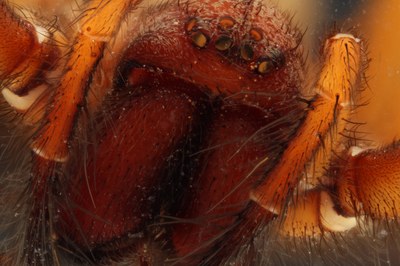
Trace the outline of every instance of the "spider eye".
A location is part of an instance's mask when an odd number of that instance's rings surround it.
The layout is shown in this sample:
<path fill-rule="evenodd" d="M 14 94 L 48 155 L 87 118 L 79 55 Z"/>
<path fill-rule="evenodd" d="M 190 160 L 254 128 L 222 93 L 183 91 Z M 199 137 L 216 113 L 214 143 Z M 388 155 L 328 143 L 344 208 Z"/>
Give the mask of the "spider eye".
<path fill-rule="evenodd" d="M 191 34 L 191 39 L 194 45 L 198 47 L 198 48 L 202 48 L 206 47 L 207 43 L 208 43 L 209 37 L 202 32 L 200 31 L 196 31 Z"/>
<path fill-rule="evenodd" d="M 185 24 L 185 30 L 188 34 L 190 37 L 193 44 L 194 45 L 199 48 L 205 48 L 209 42 L 209 36 L 204 32 L 203 28 L 204 28 L 203 24 L 200 19 L 196 17 L 191 17 Z"/>
<path fill-rule="evenodd" d="M 198 24 L 198 19 L 193 17 L 194 18 L 190 18 L 186 23 L 185 26 L 185 30 L 188 32 L 190 32 L 195 29 Z"/>
<path fill-rule="evenodd" d="M 274 68 L 271 60 L 269 59 L 271 58 L 264 58 L 259 61 L 257 69 L 257 72 L 261 74 L 265 74 L 271 72 L 273 69 Z"/>
<path fill-rule="evenodd" d="M 248 43 L 246 43 L 242 45 L 240 51 L 241 58 L 247 61 L 249 61 L 253 59 L 254 57 L 254 50 L 252 46 Z"/>
<path fill-rule="evenodd" d="M 236 23 L 234 19 L 232 17 L 228 16 L 224 16 L 220 18 L 218 25 L 221 30 L 228 30 L 234 27 L 235 23 Z"/>
<path fill-rule="evenodd" d="M 252 28 L 249 32 L 249 35 L 252 40 L 257 41 L 257 42 L 262 40 L 263 38 L 263 34 L 261 29 L 256 28 Z"/>
<path fill-rule="evenodd" d="M 226 35 L 221 35 L 215 42 L 215 48 L 220 51 L 225 51 L 231 48 L 233 42 L 232 38 Z"/>

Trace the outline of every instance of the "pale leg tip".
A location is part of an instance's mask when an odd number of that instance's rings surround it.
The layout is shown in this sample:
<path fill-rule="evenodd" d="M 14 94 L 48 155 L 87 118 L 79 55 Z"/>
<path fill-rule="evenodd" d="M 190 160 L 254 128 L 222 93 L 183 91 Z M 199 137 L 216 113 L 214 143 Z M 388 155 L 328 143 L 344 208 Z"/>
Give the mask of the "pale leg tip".
<path fill-rule="evenodd" d="M 261 197 L 255 194 L 258 194 L 252 190 L 249 195 L 250 200 L 252 200 L 253 201 L 266 210 L 271 213 L 278 215 L 280 214 L 280 209 L 278 205 L 276 204 L 266 204 L 261 201 Z"/>
<path fill-rule="evenodd" d="M 356 217 L 345 217 L 337 213 L 334 207 L 334 204 L 332 200 L 330 195 L 326 192 L 322 190 L 321 194 L 320 217 L 321 223 L 323 227 L 332 232 L 343 232 L 351 229 L 355 227 L 357 223 Z"/>
<path fill-rule="evenodd" d="M 28 92 L 26 95 L 20 96 L 16 94 L 10 90 L 6 88 L 2 90 L 2 94 L 5 100 L 10 106 L 14 108 L 18 111 L 20 112 L 24 112 L 29 109 L 45 90 L 48 88 L 47 85 L 39 85 Z"/>
<path fill-rule="evenodd" d="M 62 156 L 57 155 L 51 155 L 46 152 L 44 151 L 46 150 L 36 147 L 36 146 L 34 143 L 31 147 L 32 151 L 38 156 L 39 156 L 44 159 L 61 163 L 65 163 L 68 159 L 69 156 L 67 154 Z"/>

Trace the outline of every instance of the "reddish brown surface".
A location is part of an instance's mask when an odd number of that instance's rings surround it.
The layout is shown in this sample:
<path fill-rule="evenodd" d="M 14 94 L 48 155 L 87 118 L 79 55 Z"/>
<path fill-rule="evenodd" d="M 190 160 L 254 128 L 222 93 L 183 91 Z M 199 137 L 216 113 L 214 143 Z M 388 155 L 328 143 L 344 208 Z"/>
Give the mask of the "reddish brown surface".
<path fill-rule="evenodd" d="M 179 257 L 204 252 L 230 234 L 236 223 L 240 223 L 240 215 L 249 205 L 249 193 L 255 182 L 262 178 L 267 165 L 272 159 L 271 157 L 264 161 L 268 156 L 268 139 L 265 131 L 256 133 L 260 128 L 268 124 L 265 114 L 256 109 L 240 105 L 234 106 L 224 106 L 215 116 L 207 137 L 207 141 L 200 153 L 201 163 L 201 168 L 188 195 L 188 202 L 185 206 L 186 210 L 182 215 L 183 220 L 174 227 L 173 234 L 174 244 Z M 255 228 L 247 228 L 251 231 Z M 233 242 L 231 247 L 234 248 Z"/>
<path fill-rule="evenodd" d="M 259 206 L 248 201 L 248 189 L 263 175 L 264 165 L 252 174 L 253 167 L 263 158 L 280 154 L 267 152 L 271 141 L 253 142 L 252 134 L 267 123 L 261 111 L 240 104 L 256 105 L 281 117 L 292 108 L 300 112 L 292 101 L 300 86 L 301 66 L 296 40 L 280 14 L 275 10 L 253 6 L 256 1 L 215 0 L 190 1 L 189 7 L 179 1 L 179 5 L 164 5 L 160 14 L 150 14 L 148 21 L 140 25 L 143 34 L 134 40 L 127 55 L 132 61 L 153 66 L 198 86 L 198 90 L 210 92 L 210 102 L 218 105 L 214 98 L 227 98 L 218 100 L 241 105 L 237 109 L 227 106 L 215 112 L 203 146 L 198 152 L 201 166 L 186 194 L 187 202 L 176 217 L 190 220 L 187 224 L 182 219 L 172 232 L 175 251 L 181 256 L 201 251 L 214 252 L 211 248 L 227 249 L 226 254 L 252 236 L 257 226 L 266 224 L 271 217 Z M 92 248 L 141 229 L 143 224 L 152 219 L 154 194 L 167 200 L 169 195 L 158 195 L 169 157 L 179 146 L 180 141 L 189 135 L 198 110 L 192 105 L 200 96 L 185 92 L 193 86 L 178 82 L 172 86 L 168 84 L 146 86 L 138 98 L 129 98 L 130 103 L 112 117 L 111 127 L 104 127 L 105 132 L 99 133 L 95 151 L 76 151 L 72 155 L 84 161 L 85 168 L 69 168 L 73 179 L 62 180 L 67 192 L 61 196 L 68 201 L 61 204 L 61 219 L 49 217 L 48 210 L 54 211 L 46 196 L 53 196 L 53 178 L 57 179 L 57 170 L 66 170 L 53 162 L 34 157 L 32 170 L 33 212 L 29 218 L 28 233 L 35 236 L 28 236 L 24 249 L 30 249 L 36 253 L 39 261 L 44 262 L 41 252 L 53 255 L 45 246 L 61 244 L 41 231 L 51 230 L 54 221 L 59 231 L 51 231 L 51 237 L 61 236 L 78 244 Z M 399 149 L 396 147 L 362 154 L 341 163 L 344 169 L 338 183 L 341 208 L 348 207 L 352 212 L 361 211 L 375 218 L 398 217 L 400 201 Z M 12 74 L 31 80 L 41 62 L 28 56 L 45 57 L 37 48 L 32 26 L 13 17 L 1 2 L 0 7 L 0 34 L 7 42 L 0 47 L 0 79 Z M 280 47 L 285 57 L 285 64 L 270 75 L 254 74 L 254 65 L 258 59 L 268 54 L 271 47 Z M 233 36 L 234 48 L 228 53 L 219 53 L 214 48 L 218 37 L 225 33 L 217 25 L 219 19 L 230 15 L 237 24 Z M 191 41 L 192 32 L 183 32 L 183 24 L 192 17 L 205 19 L 200 31 L 208 37 L 205 47 L 194 47 Z M 67 132 L 55 138 L 51 130 L 44 136 L 52 139 L 53 145 L 65 145 L 74 131 L 75 119 L 70 119 Z M 240 58 L 239 47 L 249 39 L 248 33 L 253 34 L 254 59 Z M 65 109 L 74 97 L 58 102 L 52 108 L 76 112 L 80 104 L 84 105 L 85 94 L 81 93 L 78 105 Z M 91 79 L 76 73 L 77 65 L 72 63 L 66 69 L 86 81 L 76 86 L 82 92 Z M 57 115 L 50 123 L 58 130 L 63 129 L 66 121 Z M 93 54 L 79 50 L 76 54 L 79 58 L 83 54 L 101 57 L 101 53 L 88 48 Z M 139 75 L 131 78 L 132 84 L 145 83 L 147 78 Z M 121 19 L 124 12 L 116 12 L 111 4 L 105 10 Z M 96 30 L 104 30 L 108 21 L 99 15 L 95 18 L 102 23 Z M 382 38 L 376 38 L 391 53 L 398 48 L 389 49 Z M 143 250 L 136 250 L 137 254 L 148 252 L 143 244 Z M 18 66 L 27 73 L 13 72 Z M 117 1 L 127 6 L 129 1 Z M 68 117 L 71 112 L 59 112 Z M 64 91 L 70 93 L 68 83 Z M 8 262 L 8 255 L 0 261 Z M 289 136 L 287 128 L 281 131 Z M 390 29 L 390 41 L 394 37 Z M 382 112 L 377 112 L 380 121 Z M 213 262 L 221 258 L 210 258 Z M 271 15 L 265 16 L 265 9 Z M 60 99 L 66 94 L 60 92 Z M 375 27 L 381 32 L 383 27 Z M 393 94 L 385 93 L 394 99 Z M 297 120 L 293 116 L 290 122 Z"/>
<path fill-rule="evenodd" d="M 3 40 L 7 40 L 7 42 L 3 41 L 0 44 L 0 79 L 4 79 L 13 72 L 13 70 L 26 60 L 38 47 L 38 44 L 34 27 L 29 23 L 18 18 L 11 12 L 8 6 L 7 7 L 3 1 L 0 4 L 0 35 Z"/>
<path fill-rule="evenodd" d="M 299 90 L 301 74 L 301 51 L 298 47 L 299 35 L 296 29 L 286 25 L 282 31 L 282 26 L 287 18 L 272 7 L 267 5 L 260 6 L 253 2 L 254 6 L 245 1 L 225 0 L 209 0 L 207 1 L 194 1 L 187 5 L 170 5 L 152 14 L 152 16 L 145 19 L 144 24 L 148 23 L 147 31 L 139 36 L 136 42 L 132 43 L 127 54 L 127 58 L 148 66 L 156 66 L 172 73 L 180 78 L 192 82 L 213 95 L 225 95 L 264 109 L 275 107 L 280 108 L 289 103 Z M 270 63 L 275 66 L 267 73 L 261 74 L 257 72 L 257 63 L 265 57 L 271 58 L 277 55 Z M 227 51 L 218 51 L 215 46 L 217 39 L 222 36 L 227 36 L 232 39 L 232 45 Z M 192 41 L 192 35 L 202 33 L 208 40 L 206 45 L 200 48 Z M 241 47 L 248 43 L 254 54 L 252 59 L 244 59 L 241 53 Z M 225 30 L 221 29 L 220 20 L 228 16 L 235 22 L 231 29 Z M 250 35 L 252 29 L 257 29 L 262 35 L 262 40 L 254 41 Z M 192 27 L 191 20 L 195 18 L 198 22 Z"/>
<path fill-rule="evenodd" d="M 272 165 L 289 140 L 303 112 L 296 98 L 302 81 L 301 52 L 298 48 L 299 33 L 285 24 L 287 18 L 270 6 L 253 6 L 245 1 L 223 0 L 219 1 L 194 1 L 187 5 L 168 4 L 142 21 L 140 34 L 132 42 L 116 72 L 116 83 L 122 76 L 124 84 L 115 88 L 109 100 L 113 106 L 111 114 L 106 107 L 99 115 L 102 126 L 96 134 L 96 141 L 87 152 L 70 148 L 80 145 L 80 133 L 86 130 L 80 106 L 85 104 L 84 89 L 89 87 L 91 71 L 97 66 L 98 45 L 76 38 L 74 45 L 84 53 L 73 53 L 69 58 L 66 71 L 60 82 L 63 89 L 56 93 L 48 121 L 37 136 L 39 140 L 37 148 L 51 149 L 49 159 L 59 160 L 61 165 L 70 160 L 63 169 L 67 171 L 66 180 L 60 175 L 62 198 L 57 204 L 60 214 L 56 222 L 56 233 L 64 242 L 83 248 L 84 252 L 106 248 L 115 249 L 115 240 L 125 241 L 129 234 L 150 230 L 148 225 L 158 221 L 155 217 L 164 215 L 197 221 L 199 223 L 166 227 L 167 235 L 172 232 L 172 239 L 165 240 L 180 257 L 193 253 L 207 252 L 225 239 L 232 240 L 231 248 L 240 247 L 243 237 L 250 238 L 262 219 L 270 220 L 271 216 L 249 201 L 249 191 Z M 162 194 L 169 165 L 169 159 L 193 133 L 202 135 L 201 146 L 177 165 L 187 169 L 190 162 L 194 165 L 190 174 L 184 173 L 182 183 L 171 183 L 166 186 L 182 186 L 181 195 Z M 221 31 L 219 20 L 229 15 L 235 23 L 229 33 L 233 43 L 230 51 L 222 52 L 216 50 L 216 38 L 228 32 Z M 204 48 L 197 47 L 192 38 L 198 28 L 210 38 Z M 210 119 L 205 121 L 199 107 L 204 101 L 212 112 Z M 271 66 L 266 73 L 258 71 L 258 63 L 267 57 Z M 195 16 L 202 24 L 185 31 L 186 22 Z M 125 73 L 126 65 L 144 69 Z M 253 41 L 250 34 L 255 28 L 260 35 Z M 200 119 L 201 128 L 204 132 L 195 132 Z M 182 209 L 177 211 L 171 204 L 181 205 Z M 241 50 L 244 44 L 252 47 L 247 50 Z M 79 140 L 74 143 L 72 136 Z M 76 61 L 75 56 L 84 61 Z M 69 76 L 73 85 L 69 86 Z M 87 56 L 90 64 L 85 61 Z"/>
<path fill-rule="evenodd" d="M 140 229 L 139 226 L 151 216 L 156 194 L 159 190 L 163 175 L 168 169 L 168 159 L 176 150 L 180 142 L 187 136 L 198 119 L 198 108 L 199 104 L 184 92 L 185 87 L 178 88 L 150 86 L 138 97 L 133 96 L 128 105 L 118 111 L 119 115 L 115 117 L 100 140 L 94 157 L 90 159 L 87 169 L 82 168 L 79 175 L 75 179 L 68 190 L 70 209 L 65 209 L 62 215 L 65 223 L 63 227 L 68 237 L 78 244 L 93 246 L 100 245 Z"/>

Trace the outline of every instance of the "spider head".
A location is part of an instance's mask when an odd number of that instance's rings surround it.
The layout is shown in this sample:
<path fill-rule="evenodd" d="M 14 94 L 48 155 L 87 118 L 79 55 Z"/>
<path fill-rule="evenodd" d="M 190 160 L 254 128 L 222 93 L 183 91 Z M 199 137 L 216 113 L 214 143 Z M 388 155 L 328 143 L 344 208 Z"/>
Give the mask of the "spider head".
<path fill-rule="evenodd" d="M 251 1 L 243 1 L 223 0 L 225 1 L 194 2 L 178 5 L 171 5 L 161 10 L 149 12 L 160 12 L 151 16 L 152 23 L 144 23 L 151 26 L 142 30 L 138 37 L 130 45 L 125 60 L 138 62 L 138 65 L 143 67 L 154 66 L 163 72 L 180 78 L 204 89 L 214 96 L 219 96 L 242 99 L 254 105 L 258 105 L 269 108 L 276 103 L 284 103 L 298 93 L 302 78 L 302 55 L 298 45 L 300 35 L 297 29 L 291 27 L 287 16 L 279 12 L 276 8 Z M 224 12 L 220 12 L 222 5 Z"/>

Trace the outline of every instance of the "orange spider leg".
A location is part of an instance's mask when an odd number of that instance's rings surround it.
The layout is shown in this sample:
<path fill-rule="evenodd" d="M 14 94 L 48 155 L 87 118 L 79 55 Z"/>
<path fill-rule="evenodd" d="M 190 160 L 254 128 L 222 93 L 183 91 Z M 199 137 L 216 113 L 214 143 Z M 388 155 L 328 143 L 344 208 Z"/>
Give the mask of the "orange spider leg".
<path fill-rule="evenodd" d="M 14 108 L 19 111 L 26 111 L 39 96 L 47 89 L 47 85 L 43 83 L 41 76 L 43 72 L 54 68 L 56 59 L 60 52 L 58 46 L 55 45 L 54 40 L 63 38 L 58 32 L 50 32 L 46 29 L 34 25 L 26 20 L 19 18 L 2 0 L 0 3 L 0 35 L 7 41 L 0 44 L 0 78 L 3 97 Z M 57 34 L 55 39 L 53 34 Z"/>
<path fill-rule="evenodd" d="M 40 57 L 42 46 L 39 42 L 34 26 L 28 22 L 20 19 L 2 2 L 0 5 L 0 33 L 7 42 L 2 42 L 0 45 L 0 58 L 1 62 L 0 67 L 0 78 L 3 82 L 10 83 L 8 89 L 17 93 L 36 75 L 40 68 L 42 61 Z M 12 83 L 6 81 L 12 79 Z"/>
<path fill-rule="evenodd" d="M 341 169 L 338 174 L 337 191 L 338 202 L 341 209 L 344 213 L 350 216 L 354 216 L 360 213 L 375 219 L 390 218 L 394 218 L 399 217 L 400 209 L 400 152 L 399 145 L 397 144 L 382 150 L 368 150 L 354 156 L 350 154 L 346 164 Z"/>
<path fill-rule="evenodd" d="M 346 159 L 339 162 L 338 171 L 336 171 L 336 184 L 334 184 L 333 193 L 319 189 L 309 191 L 304 195 L 297 198 L 295 202 L 290 205 L 281 229 L 281 233 L 292 236 L 313 236 L 321 234 L 325 231 L 330 232 L 340 232 L 348 230 L 357 225 L 357 221 L 356 216 L 365 215 L 374 219 L 393 219 L 399 217 L 400 209 L 400 150 L 398 144 L 381 150 L 369 150 L 358 153 L 354 148 Z"/>
<path fill-rule="evenodd" d="M 305 195 L 301 195 L 293 204 L 288 206 L 288 210 L 284 221 L 281 228 L 280 227 L 280 232 L 286 235 L 298 237 L 317 235 L 322 233 L 322 229 L 320 223 L 320 212 L 321 196 L 320 191 L 315 190 L 309 192 Z"/>
<path fill-rule="evenodd" d="M 336 203 L 329 192 L 321 189 L 309 190 L 303 195 L 299 196 L 295 201 L 290 203 L 284 220 L 281 228 L 280 229 L 280 233 L 284 235 L 297 237 L 314 236 L 320 235 L 326 232 L 342 232 L 350 229 L 357 225 L 357 219 L 353 216 L 349 217 L 339 212 L 335 203 Z"/>
<path fill-rule="evenodd" d="M 34 152 L 44 158 L 60 162 L 66 161 L 68 157 L 68 142 L 73 130 L 73 126 L 85 97 L 88 86 L 91 80 L 92 73 L 102 56 L 105 45 L 110 39 L 119 26 L 130 6 L 135 6 L 140 0 L 125 1 L 125 0 L 106 1 L 102 0 L 91 1 L 89 6 L 82 16 L 81 23 L 81 31 L 76 38 L 69 58 L 65 68 L 66 70 L 56 90 L 51 109 L 46 119 L 46 123 L 40 131 L 32 145 Z"/>
<path fill-rule="evenodd" d="M 345 123 L 335 123 L 347 118 L 354 107 L 353 94 L 360 80 L 360 76 L 362 68 L 362 54 L 360 42 L 359 40 L 350 35 L 339 34 L 327 40 L 324 50 L 326 63 L 321 71 L 320 78 L 317 84 L 318 94 L 311 105 L 311 109 L 308 114 L 298 132 L 285 151 L 276 167 L 269 173 L 266 179 L 251 192 L 250 197 L 266 209 L 279 214 L 283 208 L 289 194 L 298 184 L 299 178 L 320 147 L 326 151 L 330 152 L 334 144 L 332 130 L 339 132 L 344 130 Z"/>

